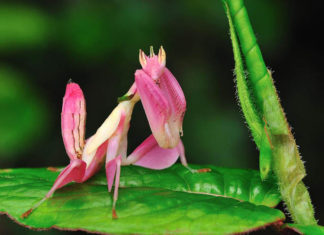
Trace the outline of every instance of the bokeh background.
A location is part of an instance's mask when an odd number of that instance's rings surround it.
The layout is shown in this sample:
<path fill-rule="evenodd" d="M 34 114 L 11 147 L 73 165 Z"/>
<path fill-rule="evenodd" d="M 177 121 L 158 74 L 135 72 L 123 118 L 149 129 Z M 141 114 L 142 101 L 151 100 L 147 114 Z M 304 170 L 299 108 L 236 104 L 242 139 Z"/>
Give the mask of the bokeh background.
<path fill-rule="evenodd" d="M 82 87 L 87 101 L 87 137 L 94 133 L 116 104 L 116 98 L 124 94 L 133 82 L 135 69 L 140 68 L 137 51 L 141 48 L 148 53 L 150 44 L 157 49 L 162 44 L 167 52 L 167 65 L 180 82 L 187 98 L 188 108 L 184 121 L 184 142 L 189 162 L 229 167 L 258 169 L 258 153 L 244 122 L 235 94 L 233 75 L 234 65 L 226 17 L 220 0 L 141 1 L 137 0 L 83 1 L 79 0 L 61 1 L 33 1 L 1 0 L 0 5 L 0 168 L 60 166 L 68 165 L 68 158 L 65 152 L 60 131 L 60 112 L 66 83 L 70 77 Z M 319 221 L 323 224 L 324 215 L 320 213 L 324 208 L 322 187 L 324 174 L 322 168 L 324 161 L 322 149 L 323 117 L 322 89 L 320 79 L 323 73 L 321 45 L 322 41 L 315 30 L 321 29 L 320 8 L 316 3 L 290 0 L 246 0 L 247 7 L 267 65 L 274 71 L 274 78 L 283 104 L 307 168 L 308 175 L 305 180 L 311 194 Z M 142 107 L 138 104 L 134 112 L 129 137 L 129 152 L 149 136 L 150 132 Z M 55 231 L 35 232 L 19 226 L 3 215 L 0 219 L 0 234 L 70 234 L 82 233 Z"/>

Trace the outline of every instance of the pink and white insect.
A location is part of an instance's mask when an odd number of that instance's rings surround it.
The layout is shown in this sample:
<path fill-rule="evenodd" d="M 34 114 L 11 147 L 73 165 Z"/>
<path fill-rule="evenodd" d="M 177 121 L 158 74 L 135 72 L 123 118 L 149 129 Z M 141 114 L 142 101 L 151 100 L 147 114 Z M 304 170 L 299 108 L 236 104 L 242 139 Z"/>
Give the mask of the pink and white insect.
<path fill-rule="evenodd" d="M 115 180 L 112 213 L 112 217 L 117 218 L 115 207 L 118 197 L 118 189 L 120 177 L 121 165 L 135 165 L 157 170 L 169 167 L 175 163 L 180 155 L 182 164 L 192 172 L 206 172 L 210 169 L 193 170 L 189 168 L 185 156 L 184 147 L 180 137 L 183 119 L 186 108 L 186 101 L 182 90 L 176 79 L 166 67 L 166 55 L 164 49 L 160 48 L 158 55 L 154 55 L 152 46 L 150 56 L 146 56 L 141 49 L 139 56 L 142 69 L 135 72 L 135 82 L 126 94 L 93 136 L 85 141 L 85 129 L 86 111 L 85 100 L 81 88 L 75 83 L 68 83 L 63 101 L 61 121 L 63 141 L 71 163 L 61 172 L 50 190 L 43 199 L 21 216 L 26 217 L 43 202 L 53 194 L 56 190 L 73 181 L 80 183 L 85 181 L 95 174 L 101 167 L 105 159 L 105 166 L 109 193 Z M 127 137 L 134 105 L 141 100 L 153 134 L 149 137 L 127 157 Z"/>

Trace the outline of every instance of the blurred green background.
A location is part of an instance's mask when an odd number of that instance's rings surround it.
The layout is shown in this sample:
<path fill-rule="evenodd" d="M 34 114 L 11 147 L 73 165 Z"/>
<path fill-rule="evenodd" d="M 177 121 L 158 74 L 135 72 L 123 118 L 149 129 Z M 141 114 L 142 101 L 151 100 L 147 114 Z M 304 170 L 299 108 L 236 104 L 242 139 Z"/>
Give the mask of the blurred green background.
<path fill-rule="evenodd" d="M 141 48 L 148 53 L 150 44 L 157 48 L 163 44 L 167 54 L 167 65 L 181 84 L 187 99 L 188 109 L 184 121 L 184 142 L 189 163 L 214 164 L 218 166 L 258 169 L 258 153 L 244 122 L 235 94 L 233 75 L 234 65 L 226 18 L 220 0 L 136 1 L 127 0 L 57 1 L 0 1 L 0 168 L 60 166 L 68 165 L 68 158 L 65 152 L 60 131 L 60 111 L 66 83 L 70 77 L 82 87 L 87 100 L 87 136 L 92 135 L 116 104 L 116 98 L 124 94 L 133 82 L 135 69 L 140 68 L 137 51 Z M 323 109 L 320 82 L 322 59 L 320 48 L 321 39 L 314 34 L 314 29 L 320 27 L 320 9 L 315 3 L 277 0 L 246 0 L 246 4 L 267 65 L 274 70 L 274 76 L 281 99 L 306 164 L 308 175 L 304 182 L 309 188 L 320 222 L 324 220 L 324 216 L 319 213 L 324 208 L 322 187 L 323 181 L 321 167 L 324 162 L 320 148 L 323 130 Z M 140 103 L 134 111 L 129 137 L 129 151 L 131 151 L 149 135 L 150 131 Z M 77 233 L 56 231 L 36 232 L 20 227 L 4 216 L 0 216 L 0 234 L 60 234 Z"/>

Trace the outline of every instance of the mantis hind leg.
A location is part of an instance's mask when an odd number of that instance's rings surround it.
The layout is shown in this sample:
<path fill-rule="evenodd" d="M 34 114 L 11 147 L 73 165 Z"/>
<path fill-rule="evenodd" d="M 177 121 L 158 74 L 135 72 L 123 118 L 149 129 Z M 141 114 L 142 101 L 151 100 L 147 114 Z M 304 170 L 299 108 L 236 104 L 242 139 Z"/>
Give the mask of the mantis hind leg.
<path fill-rule="evenodd" d="M 43 198 L 31 207 L 31 208 L 21 215 L 21 218 L 25 218 L 27 217 L 38 207 L 45 201 L 52 196 L 53 193 L 58 189 L 73 181 L 79 183 L 83 182 L 83 178 L 86 167 L 86 163 L 84 161 L 77 159 L 73 159 L 67 167 L 60 173 L 49 192 L 48 192 L 44 198 Z"/>
<path fill-rule="evenodd" d="M 187 159 L 186 159 L 184 147 L 182 142 L 180 139 L 180 141 L 177 147 L 176 147 L 180 156 L 180 160 L 183 166 L 188 169 L 191 173 L 201 173 L 210 172 L 211 170 L 210 168 L 194 169 L 189 166 L 187 162 Z"/>
<path fill-rule="evenodd" d="M 120 179 L 121 163 L 121 155 L 120 155 L 112 160 L 111 160 L 106 163 L 106 173 L 108 185 L 108 191 L 111 192 L 114 180 L 115 180 L 115 184 L 113 197 L 112 212 L 112 217 L 113 219 L 117 219 L 118 218 L 115 207 L 116 207 L 116 203 L 118 198 L 118 191 Z"/>

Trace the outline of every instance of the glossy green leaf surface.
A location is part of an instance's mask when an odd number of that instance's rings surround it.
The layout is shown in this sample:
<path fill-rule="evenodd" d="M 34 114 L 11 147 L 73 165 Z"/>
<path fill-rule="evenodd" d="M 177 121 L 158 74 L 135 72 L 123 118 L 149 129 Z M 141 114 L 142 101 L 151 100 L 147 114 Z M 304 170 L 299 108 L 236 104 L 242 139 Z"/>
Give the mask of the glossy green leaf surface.
<path fill-rule="evenodd" d="M 261 182 L 259 172 L 252 170 L 222 168 L 209 165 L 201 166 L 201 168 L 207 167 L 212 169 L 210 173 L 193 174 L 181 165 L 177 164 L 170 168 L 160 171 L 154 171 L 143 168 L 130 166 L 126 168 L 122 168 L 122 172 L 120 184 L 123 187 L 141 187 L 145 186 L 152 187 L 163 188 L 171 190 L 186 192 L 201 193 L 205 193 L 224 196 L 234 198 L 243 201 L 247 201 L 259 205 L 263 205 L 271 207 L 275 207 L 280 201 L 280 195 L 277 189 L 274 179 L 270 179 L 269 181 Z M 106 184 L 106 180 L 103 176 L 101 183 Z"/>
<path fill-rule="evenodd" d="M 308 235 L 323 235 L 324 233 L 324 228 L 323 226 L 315 225 L 310 225 L 292 224 L 287 224 L 286 227 L 295 231 L 301 234 Z"/>
<path fill-rule="evenodd" d="M 58 174 L 45 168 L 37 169 L 8 169 L 0 171 L 0 212 L 6 213 L 20 223 L 33 228 L 48 228 L 53 227 L 65 229 L 77 229 L 95 232 L 110 233 L 152 233 L 157 234 L 174 233 L 183 234 L 198 233 L 229 234 L 253 230 L 284 219 L 284 215 L 281 211 L 264 206 L 242 201 L 247 199 L 253 203 L 274 206 L 280 201 L 275 184 L 260 182 L 258 171 L 219 168 L 208 166 L 213 169 L 210 173 L 193 174 L 179 164 L 162 171 L 155 171 L 133 166 L 123 167 L 121 174 L 121 186 L 116 210 L 119 218 L 115 220 L 111 220 L 112 195 L 107 192 L 107 186 L 104 172 L 101 172 L 84 184 L 71 184 L 57 191 L 54 196 L 45 202 L 26 219 L 21 219 L 20 215 L 32 205 L 43 197 L 50 188 Z M 201 166 L 192 166 L 196 169 Z M 236 197 L 238 200 L 228 197 Z"/>

